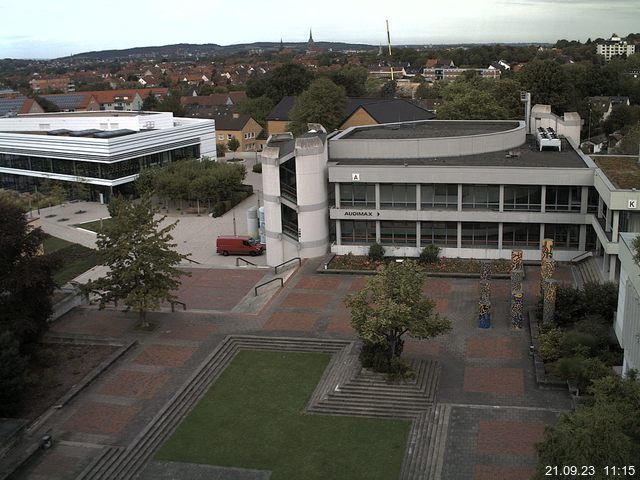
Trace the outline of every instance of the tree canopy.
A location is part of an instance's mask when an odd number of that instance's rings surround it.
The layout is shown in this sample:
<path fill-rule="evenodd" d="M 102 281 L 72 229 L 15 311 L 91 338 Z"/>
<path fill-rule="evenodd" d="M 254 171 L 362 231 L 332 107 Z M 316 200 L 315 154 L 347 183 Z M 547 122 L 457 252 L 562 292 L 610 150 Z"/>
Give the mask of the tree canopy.
<path fill-rule="evenodd" d="M 12 332 L 23 348 L 37 341 L 47 327 L 47 320 L 52 311 L 51 301 L 50 297 L 55 287 L 52 272 L 58 262 L 55 257 L 39 255 L 41 244 L 46 235 L 40 228 L 30 228 L 23 211 L 5 198 L 0 198 L 0 293 L 0 330 Z"/>
<path fill-rule="evenodd" d="M 271 99 L 275 105 L 285 96 L 296 96 L 303 92 L 310 84 L 314 78 L 314 74 L 301 65 L 289 63 L 279 67 L 268 73 L 260 77 L 250 79 L 247 83 L 246 93 L 248 97 L 255 98 L 265 96 Z"/>
<path fill-rule="evenodd" d="M 553 60 L 535 60 L 524 65 L 518 75 L 518 79 L 522 85 L 523 89 L 531 93 L 533 104 L 544 104 L 551 105 L 552 109 L 557 112 L 562 113 L 570 107 L 572 95 L 568 76 L 564 68 Z"/>
<path fill-rule="evenodd" d="M 544 440 L 537 446 L 538 454 L 538 467 L 535 479 L 545 479 L 545 465 L 590 465 L 595 467 L 595 476 L 588 477 L 598 480 L 612 478 L 606 474 L 604 467 L 609 466 L 637 465 L 637 460 L 640 456 L 640 385 L 634 372 L 625 379 L 613 375 L 594 381 L 591 391 L 594 397 L 594 404 L 563 415 L 559 423 L 555 426 L 546 428 Z"/>
<path fill-rule="evenodd" d="M 237 107 L 238 113 L 249 115 L 260 124 L 264 129 L 267 125 L 266 118 L 275 105 L 272 99 L 264 95 L 254 98 L 247 98 L 241 101 Z"/>
<path fill-rule="evenodd" d="M 435 302 L 425 297 L 422 290 L 427 274 L 420 265 L 413 261 L 408 260 L 401 263 L 392 262 L 382 266 L 376 275 L 368 279 L 366 286 L 359 292 L 346 298 L 345 303 L 351 311 L 351 324 L 365 344 L 381 345 L 386 351 L 388 364 L 401 355 L 403 342 L 402 337 L 407 334 L 416 339 L 431 338 L 448 332 L 451 328 L 450 321 L 435 312 Z"/>
<path fill-rule="evenodd" d="M 524 110 L 520 101 L 520 86 L 518 82 L 511 79 L 489 80 L 477 76 L 472 78 L 461 77 L 450 83 L 442 89 L 442 104 L 438 109 L 438 119 L 515 119 L 524 117 Z"/>
<path fill-rule="evenodd" d="M 291 129 L 294 133 L 299 134 L 307 131 L 307 123 L 318 123 L 323 125 L 328 132 L 335 130 L 339 125 L 344 116 L 347 99 L 344 88 L 335 84 L 327 78 L 319 78 L 312 83 L 296 100 L 295 104 L 290 113 L 291 125 Z"/>
<path fill-rule="evenodd" d="M 104 277 L 89 282 L 86 286 L 87 291 L 97 295 L 101 309 L 109 302 L 122 301 L 128 308 L 138 312 L 141 323 L 146 325 L 146 312 L 158 309 L 163 301 L 169 302 L 176 299 L 174 293 L 180 284 L 180 277 L 189 274 L 177 268 L 178 264 L 189 256 L 177 252 L 170 232 L 176 227 L 176 222 L 160 228 L 165 216 L 156 220 L 148 197 L 143 197 L 139 203 L 130 202 L 120 198 L 113 199 L 109 207 L 113 219 L 104 225 L 97 237 L 97 246 L 102 264 L 108 266 L 109 270 Z"/>
<path fill-rule="evenodd" d="M 348 97 L 360 97 L 366 95 L 366 83 L 368 76 L 368 72 L 366 68 L 361 66 L 353 66 L 349 65 L 332 74 L 330 78 L 336 85 L 344 87 Z"/>

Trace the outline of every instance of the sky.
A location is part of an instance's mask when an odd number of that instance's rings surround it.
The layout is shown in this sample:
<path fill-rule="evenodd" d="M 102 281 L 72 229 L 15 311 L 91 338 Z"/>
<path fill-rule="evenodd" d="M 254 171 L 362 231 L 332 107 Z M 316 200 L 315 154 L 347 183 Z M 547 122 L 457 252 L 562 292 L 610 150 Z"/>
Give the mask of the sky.
<path fill-rule="evenodd" d="M 33 0 L 24 3 L 14 0 L 0 0 L 0 58 L 53 58 L 90 51 L 183 43 L 213 43 L 225 45 L 263 41 L 305 42 L 312 27 L 314 41 L 340 41 L 352 43 L 386 44 L 385 20 L 389 21 L 392 45 L 401 46 L 407 44 L 424 45 L 446 43 L 554 42 L 559 39 L 584 41 L 588 38 L 608 38 L 614 32 L 623 36 L 639 30 L 640 2 L 636 0 L 468 0 L 443 1 L 407 0 L 382 3 L 369 0 L 325 0 L 318 2 L 295 0 L 190 0 L 186 2 L 157 1 L 148 3 L 125 0 L 79 2 L 75 0 Z"/>

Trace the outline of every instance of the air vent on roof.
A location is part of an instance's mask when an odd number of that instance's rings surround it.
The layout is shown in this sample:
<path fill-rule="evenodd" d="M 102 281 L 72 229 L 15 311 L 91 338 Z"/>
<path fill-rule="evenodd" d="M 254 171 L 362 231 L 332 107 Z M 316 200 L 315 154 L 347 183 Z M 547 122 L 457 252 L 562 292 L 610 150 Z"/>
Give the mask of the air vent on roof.
<path fill-rule="evenodd" d="M 538 127 L 536 134 L 536 138 L 539 149 L 541 152 L 545 148 L 552 148 L 561 151 L 561 141 L 554 129 L 550 127 L 546 128 L 542 127 Z"/>
<path fill-rule="evenodd" d="M 507 158 L 515 158 L 520 157 L 521 153 L 518 149 L 517 151 L 508 151 L 508 153 L 504 156 Z"/>

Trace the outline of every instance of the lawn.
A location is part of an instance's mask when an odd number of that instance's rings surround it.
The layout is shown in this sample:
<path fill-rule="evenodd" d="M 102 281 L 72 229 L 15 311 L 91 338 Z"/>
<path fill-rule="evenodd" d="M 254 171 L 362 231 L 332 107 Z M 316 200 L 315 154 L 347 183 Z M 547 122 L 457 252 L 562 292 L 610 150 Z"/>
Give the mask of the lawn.
<path fill-rule="evenodd" d="M 96 251 L 81 245 L 72 243 L 56 237 L 50 236 L 42 242 L 45 254 L 56 253 L 61 259 L 61 266 L 54 273 L 54 279 L 57 285 L 63 285 L 96 265 L 97 261 Z"/>
<path fill-rule="evenodd" d="M 305 414 L 304 408 L 329 361 L 329 355 L 316 353 L 294 353 L 241 351 L 156 455 L 156 459 L 248 468 L 272 471 L 271 480 L 350 480 L 354 479 L 383 480 L 398 478 L 411 421 Z"/>
<path fill-rule="evenodd" d="M 112 220 L 109 218 L 105 218 L 101 220 L 96 220 L 94 221 L 77 224 L 75 226 L 83 229 L 92 231 L 98 233 L 101 227 L 107 224 Z"/>

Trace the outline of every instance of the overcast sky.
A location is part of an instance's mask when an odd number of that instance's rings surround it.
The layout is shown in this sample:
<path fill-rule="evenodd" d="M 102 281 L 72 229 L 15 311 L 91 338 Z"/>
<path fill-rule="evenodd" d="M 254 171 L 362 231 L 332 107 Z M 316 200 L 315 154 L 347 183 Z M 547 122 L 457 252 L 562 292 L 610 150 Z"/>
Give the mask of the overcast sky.
<path fill-rule="evenodd" d="M 53 58 L 87 51 L 182 43 L 216 43 L 222 45 L 260 41 L 298 42 L 307 40 L 311 27 L 315 41 L 339 41 L 374 44 L 386 44 L 385 20 L 389 19 L 392 45 L 488 42 L 553 42 L 562 38 L 584 41 L 588 38 L 609 37 L 613 32 L 623 35 L 639 30 L 640 2 L 636 0 L 471 0 L 437 1 L 417 0 L 389 1 L 384 4 L 367 0 L 325 0 L 318 2 L 295 0 L 206 0 L 139 2 L 131 0 L 90 1 L 64 0 L 33 0 L 29 1 L 0 0 L 0 58 Z"/>

